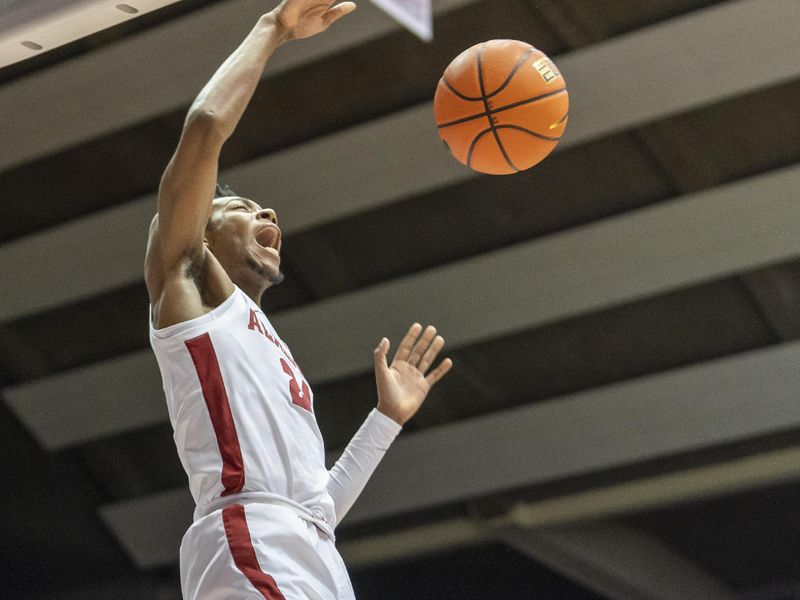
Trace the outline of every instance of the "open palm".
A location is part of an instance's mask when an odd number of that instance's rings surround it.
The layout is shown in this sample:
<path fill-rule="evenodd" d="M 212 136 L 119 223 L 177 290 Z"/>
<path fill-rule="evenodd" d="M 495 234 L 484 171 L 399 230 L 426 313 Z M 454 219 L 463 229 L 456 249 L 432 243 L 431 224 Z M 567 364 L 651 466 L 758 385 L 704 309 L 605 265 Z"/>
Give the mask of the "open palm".
<path fill-rule="evenodd" d="M 338 4 L 316 0 L 283 0 L 276 10 L 278 21 L 286 31 L 289 39 L 299 39 L 312 36 L 326 30 L 332 24 L 345 15 L 355 10 L 356 6 L 354 2 L 342 2 Z"/>
<path fill-rule="evenodd" d="M 447 357 L 436 368 L 426 375 L 444 345 L 444 339 L 438 335 L 434 327 L 428 326 L 424 330 L 420 324 L 414 323 L 401 342 L 391 363 L 386 362 L 390 344 L 388 339 L 383 338 L 375 351 L 375 370 L 378 393 L 378 409 L 402 425 L 416 413 L 424 401 L 433 385 L 441 379 L 452 367 L 452 361 Z"/>

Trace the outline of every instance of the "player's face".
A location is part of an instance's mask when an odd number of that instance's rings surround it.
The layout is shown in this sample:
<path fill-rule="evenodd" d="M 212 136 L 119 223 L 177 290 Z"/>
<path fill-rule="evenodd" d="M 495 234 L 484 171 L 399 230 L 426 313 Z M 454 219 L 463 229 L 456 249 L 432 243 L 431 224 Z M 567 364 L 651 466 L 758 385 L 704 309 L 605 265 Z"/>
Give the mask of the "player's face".
<path fill-rule="evenodd" d="M 252 271 L 270 283 L 278 283 L 282 278 L 280 271 L 280 257 L 281 235 L 276 214 L 272 209 L 263 209 L 253 201 L 238 197 L 225 197 L 214 200 L 211 220 L 206 232 L 206 238 L 212 252 L 235 282 L 238 276 Z"/>

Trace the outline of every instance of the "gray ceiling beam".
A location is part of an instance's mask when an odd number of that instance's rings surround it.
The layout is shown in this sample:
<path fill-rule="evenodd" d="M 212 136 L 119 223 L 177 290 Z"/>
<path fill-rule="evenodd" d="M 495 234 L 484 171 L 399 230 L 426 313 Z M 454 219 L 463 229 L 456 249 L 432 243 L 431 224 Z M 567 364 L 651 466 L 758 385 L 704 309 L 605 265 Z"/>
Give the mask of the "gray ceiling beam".
<path fill-rule="evenodd" d="M 792 343 L 696 365 L 480 417 L 399 437 L 345 521 L 355 524 L 613 468 L 756 437 L 800 425 L 800 382 L 795 374 L 800 355 L 800 343 Z M 671 473 L 640 482 L 629 482 L 604 490 L 593 490 L 518 507 L 509 514 L 510 523 L 525 527 L 563 524 L 778 483 L 800 477 L 800 451 L 796 448 L 733 461 L 723 466 L 706 466 L 691 470 L 684 475 Z M 145 567 L 174 561 L 182 527 L 190 522 L 193 507 L 188 491 L 182 488 L 105 507 L 100 511 L 106 523 L 137 563 Z"/>
<path fill-rule="evenodd" d="M 301 360 L 305 372 L 314 383 L 338 379 L 370 369 L 371 349 L 383 334 L 396 340 L 411 321 L 436 323 L 453 349 L 582 314 L 800 256 L 800 208 L 795 197 L 800 185 L 800 165 L 691 195 L 570 230 L 419 273 L 273 315 L 273 322 Z M 165 420 L 159 375 L 148 350 L 3 390 L 6 403 L 45 447 L 54 449 Z M 129 381 L 138 381 L 136 398 L 131 397 Z"/>
<path fill-rule="evenodd" d="M 385 330 L 397 338 L 407 324 L 416 320 L 437 324 L 452 347 L 461 347 L 581 314 L 800 256 L 800 207 L 795 199 L 800 179 L 800 165 L 679 198 L 618 216 L 439 267 L 300 307 L 275 316 L 280 330 L 288 333 L 313 381 L 333 380 L 370 369 L 369 352 Z M 318 332 L 324 332 L 330 343 L 321 342 Z"/>
<path fill-rule="evenodd" d="M 186 487 L 101 507 L 100 512 L 101 517 L 128 554 L 140 568 L 146 569 L 163 565 L 174 564 L 177 560 L 181 541 L 187 529 L 191 525 L 194 507 L 191 495 Z"/>
<path fill-rule="evenodd" d="M 800 20 L 800 4 L 792 0 L 759 1 L 739 0 L 701 11 L 559 57 L 557 62 L 567 78 L 571 93 L 571 121 L 561 149 L 673 114 L 800 76 L 800 42 L 793 24 Z M 477 176 L 460 165 L 445 152 L 432 124 L 430 103 L 425 104 L 229 169 L 220 177 L 256 200 L 273 202 L 288 234 Z M 0 287 L 0 321 L 7 321 L 141 281 L 143 243 L 156 203 L 151 195 L 121 206 L 106 210 L 0 247 L 0 272 L 24 262 L 28 267 L 11 286 Z M 27 141 L 10 132 L 5 137 L 13 148 Z M 321 165 L 317 177 L 306 177 L 307 164 Z M 13 124 L 35 122 L 31 119 L 13 120 Z"/>
<path fill-rule="evenodd" d="M 136 0 L 136 12 L 132 13 L 116 8 L 120 3 L 115 0 L 74 0 L 66 6 L 54 3 L 49 0 L 30 0 L 24 3 L 3 7 L 3 19 L 0 23 L 0 68 L 34 57 L 39 54 L 140 16 L 173 3 L 179 0 Z M 24 41 L 32 41 L 38 44 L 42 49 L 35 50 L 23 45 Z"/>
<path fill-rule="evenodd" d="M 0 88 L 0 115 L 22 115 L 26 118 L 5 119 L 3 125 L 4 151 L 0 152 L 0 171 L 188 105 L 216 69 L 253 26 L 258 16 L 278 3 L 259 0 L 228 0 L 217 3 L 28 76 Z M 390 17 L 369 2 L 363 2 L 355 13 L 326 34 L 283 49 L 273 57 L 264 76 L 269 77 L 394 32 L 400 28 Z M 437 0 L 434 13 L 441 14 L 477 0 Z"/>
<path fill-rule="evenodd" d="M 155 357 L 150 350 L 131 354 L 62 373 L 3 391 L 4 399 L 45 448 L 55 450 L 115 433 L 168 421 L 168 417 L 162 384 Z"/>
<path fill-rule="evenodd" d="M 518 503 L 504 514 L 490 518 L 453 518 L 379 534 L 359 537 L 341 545 L 340 550 L 350 566 L 358 567 L 405 559 L 422 553 L 439 552 L 454 548 L 484 543 L 493 539 L 496 533 L 508 528 L 530 529 L 548 527 L 560 527 L 613 518 L 647 510 L 656 510 L 679 504 L 740 493 L 800 480 L 800 447 L 795 446 L 725 461 L 612 484 L 535 501 Z M 186 504 L 183 510 L 188 513 L 192 508 L 187 492 L 183 491 Z M 168 492 L 177 495 L 181 490 Z"/>
<path fill-rule="evenodd" d="M 505 528 L 495 534 L 498 539 L 534 561 L 544 565 L 610 600 L 742 600 L 731 588 L 696 564 L 680 555 L 652 536 L 642 531 L 613 523 L 601 522 L 568 527 L 534 530 L 516 527 Z"/>
<path fill-rule="evenodd" d="M 800 424 L 799 383 L 796 376 L 800 344 L 794 343 L 701 364 L 580 393 L 407 436 L 388 456 L 352 515 L 355 520 L 374 519 L 553 480 L 631 464 L 677 453 L 738 441 L 795 427 Z"/>

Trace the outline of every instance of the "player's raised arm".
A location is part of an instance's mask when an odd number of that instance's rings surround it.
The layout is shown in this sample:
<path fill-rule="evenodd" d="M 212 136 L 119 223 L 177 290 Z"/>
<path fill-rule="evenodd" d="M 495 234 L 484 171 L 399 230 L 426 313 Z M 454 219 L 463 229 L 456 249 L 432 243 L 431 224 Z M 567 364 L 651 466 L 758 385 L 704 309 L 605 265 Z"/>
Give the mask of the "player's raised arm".
<path fill-rule="evenodd" d="M 377 466 L 405 423 L 416 414 L 433 386 L 448 373 L 453 364 L 451 358 L 445 358 L 435 368 L 431 368 L 446 343 L 433 326 L 423 327 L 416 322 L 411 327 L 401 342 L 391 363 L 387 360 L 390 342 L 384 337 L 374 351 L 375 374 L 378 393 L 378 406 L 370 414 L 329 473 L 328 491 L 334 501 L 337 523 L 342 520 L 362 491 Z"/>
<path fill-rule="evenodd" d="M 285 41 L 307 37 L 323 31 L 341 17 L 355 9 L 353 2 L 343 2 L 335 6 L 315 0 L 284 0 L 276 9 L 262 16 L 243 42 L 220 67 L 196 98 L 188 112 L 179 144 L 162 177 L 159 189 L 157 219 L 153 225 L 146 263 L 146 275 L 152 301 L 158 298 L 167 273 L 184 264 L 200 260 L 204 254 L 203 238 L 206 224 L 209 219 L 217 176 L 219 154 L 224 143 L 234 131 L 258 84 L 269 57 Z"/>

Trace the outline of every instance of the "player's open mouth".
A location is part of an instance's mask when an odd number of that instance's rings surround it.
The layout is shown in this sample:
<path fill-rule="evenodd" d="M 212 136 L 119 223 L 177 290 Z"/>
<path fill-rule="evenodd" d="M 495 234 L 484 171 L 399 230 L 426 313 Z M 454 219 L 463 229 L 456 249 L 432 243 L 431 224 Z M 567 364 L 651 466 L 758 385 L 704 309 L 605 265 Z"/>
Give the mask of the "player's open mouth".
<path fill-rule="evenodd" d="M 279 256 L 281 241 L 281 231 L 275 226 L 270 225 L 263 228 L 256 233 L 255 237 L 256 241 L 260 246 L 273 254 Z"/>

